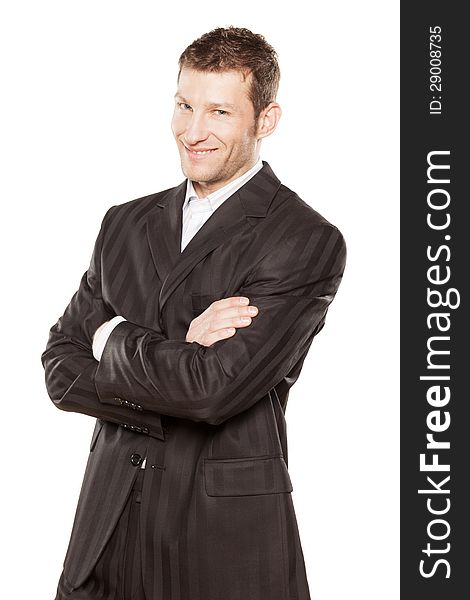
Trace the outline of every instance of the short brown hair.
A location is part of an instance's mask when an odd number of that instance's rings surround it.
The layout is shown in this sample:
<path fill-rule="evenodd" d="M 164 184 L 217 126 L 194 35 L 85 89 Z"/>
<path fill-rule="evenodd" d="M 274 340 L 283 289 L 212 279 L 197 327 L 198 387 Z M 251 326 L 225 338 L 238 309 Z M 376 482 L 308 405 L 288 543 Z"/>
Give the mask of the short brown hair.
<path fill-rule="evenodd" d="M 184 50 L 179 59 L 179 65 L 178 80 L 183 67 L 191 68 L 196 70 L 218 72 L 233 70 L 238 70 L 242 72 L 245 78 L 251 73 L 252 79 L 249 93 L 249 97 L 253 105 L 256 118 L 269 103 L 275 100 L 279 85 L 280 73 L 276 52 L 261 34 L 256 34 L 245 28 L 231 26 L 226 28 L 216 28 L 196 39 Z"/>

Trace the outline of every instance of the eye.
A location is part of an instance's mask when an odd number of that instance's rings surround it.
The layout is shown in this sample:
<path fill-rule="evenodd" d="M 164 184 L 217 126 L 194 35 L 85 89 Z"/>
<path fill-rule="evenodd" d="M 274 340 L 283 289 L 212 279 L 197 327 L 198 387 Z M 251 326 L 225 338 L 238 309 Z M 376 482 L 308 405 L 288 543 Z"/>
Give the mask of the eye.
<path fill-rule="evenodd" d="M 229 114 L 228 111 L 222 109 L 218 109 L 217 108 L 216 113 L 222 116 L 228 115 Z"/>
<path fill-rule="evenodd" d="M 192 107 L 188 104 L 183 102 L 179 102 L 181 103 L 178 103 L 179 108 L 184 111 L 192 109 L 190 108 Z"/>

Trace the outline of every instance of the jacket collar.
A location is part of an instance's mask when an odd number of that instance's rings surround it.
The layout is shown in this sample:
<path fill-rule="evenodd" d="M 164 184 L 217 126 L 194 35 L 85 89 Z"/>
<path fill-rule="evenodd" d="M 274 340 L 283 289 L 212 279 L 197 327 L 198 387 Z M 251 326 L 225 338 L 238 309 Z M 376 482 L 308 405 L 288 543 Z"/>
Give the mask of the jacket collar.
<path fill-rule="evenodd" d="M 281 185 L 268 163 L 263 160 L 263 167 L 245 184 L 222 204 L 209 218 L 181 252 L 182 218 L 182 207 L 185 199 L 186 187 L 186 179 L 177 187 L 171 189 L 157 201 L 155 209 L 151 211 L 146 223 L 146 234 L 153 261 L 162 284 L 159 300 L 159 313 L 171 294 L 197 264 L 211 251 L 237 234 L 252 227 L 251 218 L 264 218 L 274 197 Z"/>

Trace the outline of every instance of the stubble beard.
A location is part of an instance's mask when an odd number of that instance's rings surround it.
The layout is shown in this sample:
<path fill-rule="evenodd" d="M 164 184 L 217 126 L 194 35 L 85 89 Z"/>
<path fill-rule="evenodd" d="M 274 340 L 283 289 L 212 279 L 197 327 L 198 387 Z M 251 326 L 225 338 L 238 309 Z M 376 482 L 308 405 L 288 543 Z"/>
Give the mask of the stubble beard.
<path fill-rule="evenodd" d="M 212 167 L 208 166 L 204 169 L 193 168 L 192 165 L 188 164 L 189 158 L 181 156 L 181 167 L 184 175 L 189 179 L 198 183 L 209 185 L 214 185 L 225 182 L 232 177 L 248 163 L 252 160 L 253 154 L 248 144 L 241 153 L 237 155 L 234 161 L 226 160 L 219 166 L 215 165 Z"/>

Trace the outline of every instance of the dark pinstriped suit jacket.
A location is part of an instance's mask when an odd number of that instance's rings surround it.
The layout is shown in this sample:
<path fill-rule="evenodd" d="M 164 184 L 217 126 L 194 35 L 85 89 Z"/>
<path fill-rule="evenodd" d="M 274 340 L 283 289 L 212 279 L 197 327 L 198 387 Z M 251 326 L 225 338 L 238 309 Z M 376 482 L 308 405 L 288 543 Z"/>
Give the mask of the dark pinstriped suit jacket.
<path fill-rule="evenodd" d="M 149 455 L 142 498 L 142 510 L 147 516 L 147 531 L 141 530 L 146 590 L 152 590 L 152 600 L 308 600 L 309 592 L 297 523 L 291 496 L 292 485 L 288 470 L 285 412 L 289 389 L 298 377 L 307 352 L 315 335 L 320 331 L 343 274 L 346 252 L 342 233 L 279 181 L 266 161 L 262 169 L 212 215 L 180 253 L 182 210 L 186 184 L 109 208 L 104 217 L 89 267 L 61 319 L 52 327 L 42 359 L 48 393 L 58 409 L 89 414 L 97 419 L 63 572 L 71 585 L 79 586 L 89 574 L 114 529 L 139 467 L 134 466 L 129 458 L 136 453 Z M 208 347 L 184 341 L 190 322 L 217 299 L 244 294 L 260 311 L 249 326 L 237 330 L 234 336 Z M 113 330 L 99 363 L 92 356 L 92 336 L 99 325 L 118 313 L 128 319 Z"/>

